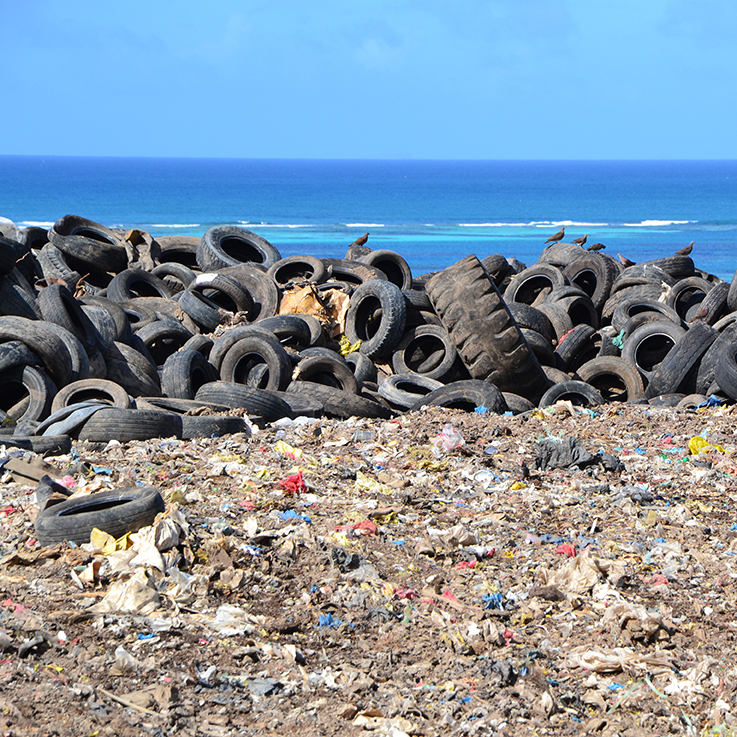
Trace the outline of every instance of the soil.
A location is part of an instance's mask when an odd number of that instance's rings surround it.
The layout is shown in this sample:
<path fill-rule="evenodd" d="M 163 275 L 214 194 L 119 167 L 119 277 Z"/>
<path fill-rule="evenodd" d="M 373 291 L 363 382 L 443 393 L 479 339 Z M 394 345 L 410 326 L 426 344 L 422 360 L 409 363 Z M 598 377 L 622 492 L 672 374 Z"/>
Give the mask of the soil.
<path fill-rule="evenodd" d="M 77 442 L 71 455 L 47 458 L 55 476 L 76 492 L 141 484 L 160 488 L 172 513 L 182 512 L 190 528 L 174 548 L 164 552 L 165 572 L 150 564 L 113 571 L 109 556 L 67 543 L 45 549 L 34 540 L 35 482 L 3 468 L 0 579 L 0 725 L 2 735 L 400 735 L 732 734 L 737 678 L 734 557 L 736 546 L 734 409 L 714 408 L 692 411 L 614 404 L 587 410 L 564 404 L 514 417 L 430 408 L 392 420 L 315 420 L 302 424 L 278 423 L 248 435 L 194 441 L 160 440 L 96 446 Z M 592 456 L 582 467 L 538 468 L 541 445 L 574 437 Z M 137 579 L 155 601 L 136 611 L 94 611 L 113 588 Z M 441 432 L 447 424 L 460 433 L 465 443 L 457 447 L 443 447 Z M 9 449 L 5 456 L 38 463 L 32 454 Z M 707 439 L 705 453 L 694 446 L 694 435 Z"/>

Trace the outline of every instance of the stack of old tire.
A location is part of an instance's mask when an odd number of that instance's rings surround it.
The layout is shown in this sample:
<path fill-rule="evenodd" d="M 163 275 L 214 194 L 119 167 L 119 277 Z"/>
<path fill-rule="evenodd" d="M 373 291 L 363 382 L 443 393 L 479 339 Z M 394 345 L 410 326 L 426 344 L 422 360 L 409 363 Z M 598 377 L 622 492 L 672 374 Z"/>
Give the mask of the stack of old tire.
<path fill-rule="evenodd" d="M 559 242 L 544 250 L 538 263 L 529 268 L 504 256 L 467 257 L 443 271 L 413 279 L 408 263 L 396 252 L 352 246 L 345 259 L 319 259 L 306 255 L 283 258 L 272 244 L 249 230 L 228 226 L 211 227 L 203 237 L 169 236 L 154 239 L 142 230 L 118 231 L 77 216 L 64 216 L 50 228 L 19 228 L 0 220 L 0 409 L 4 443 L 37 449 L 64 451 L 69 437 L 96 442 L 164 437 L 193 438 L 247 431 L 245 417 L 266 422 L 299 415 L 386 418 L 430 404 L 480 411 L 519 413 L 563 399 L 590 406 L 609 401 L 645 401 L 693 406 L 713 394 L 737 400 L 737 288 L 697 269 L 689 256 L 675 256 L 625 268 L 611 257 Z M 294 287 L 309 285 L 318 300 L 334 289 L 350 295 L 344 334 L 355 349 L 345 356 L 314 315 L 279 314 L 282 295 Z"/>

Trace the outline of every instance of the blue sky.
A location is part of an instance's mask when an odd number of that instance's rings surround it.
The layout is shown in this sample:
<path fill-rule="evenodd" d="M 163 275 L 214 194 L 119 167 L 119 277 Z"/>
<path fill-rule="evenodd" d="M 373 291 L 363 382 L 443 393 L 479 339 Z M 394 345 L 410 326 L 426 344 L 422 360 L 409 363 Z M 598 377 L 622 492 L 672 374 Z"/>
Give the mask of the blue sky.
<path fill-rule="evenodd" d="M 733 0 L 326 0 L 314 4 L 292 0 L 155 0 L 109 3 L 98 0 L 0 0 L 2 111 L 0 115 L 1 154 L 327 158 L 532 159 L 737 159 L 737 3 Z"/>

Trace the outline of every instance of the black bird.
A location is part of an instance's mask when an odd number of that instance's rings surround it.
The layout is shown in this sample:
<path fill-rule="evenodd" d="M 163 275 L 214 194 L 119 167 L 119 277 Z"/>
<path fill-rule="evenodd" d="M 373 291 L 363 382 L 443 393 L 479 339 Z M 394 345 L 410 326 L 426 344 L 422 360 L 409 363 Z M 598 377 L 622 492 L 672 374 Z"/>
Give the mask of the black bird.
<path fill-rule="evenodd" d="M 354 241 L 351 245 L 352 246 L 363 246 L 365 245 L 367 241 L 369 236 L 369 232 L 366 232 L 365 234 Z"/>
<path fill-rule="evenodd" d="M 592 252 L 599 251 L 606 248 L 605 244 L 599 243 L 595 243 L 591 245 L 585 250 Z"/>
<path fill-rule="evenodd" d="M 631 260 L 624 256 L 620 254 L 618 254 L 618 258 L 620 262 L 624 267 L 628 267 L 636 265 L 636 262 L 631 261 Z"/>
<path fill-rule="evenodd" d="M 549 237 L 545 242 L 545 244 L 552 242 L 558 242 L 562 240 L 565 234 L 565 226 L 560 231 Z"/>
<path fill-rule="evenodd" d="M 574 239 L 571 242 L 582 247 L 584 246 L 587 240 L 588 234 L 585 234 L 584 236 Z"/>
<path fill-rule="evenodd" d="M 689 245 L 683 248 L 676 251 L 674 255 L 681 256 L 686 256 L 690 255 L 693 249 L 694 241 L 692 241 Z"/>

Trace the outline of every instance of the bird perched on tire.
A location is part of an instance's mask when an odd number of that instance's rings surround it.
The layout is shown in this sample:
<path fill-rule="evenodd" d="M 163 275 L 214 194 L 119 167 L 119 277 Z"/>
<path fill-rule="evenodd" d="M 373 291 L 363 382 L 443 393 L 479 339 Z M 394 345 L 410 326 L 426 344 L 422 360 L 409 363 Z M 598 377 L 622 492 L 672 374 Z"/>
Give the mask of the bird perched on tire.
<path fill-rule="evenodd" d="M 358 238 L 351 244 L 349 245 L 354 246 L 364 246 L 367 242 L 369 236 L 369 232 L 366 232 L 364 235 Z"/>
<path fill-rule="evenodd" d="M 574 239 L 571 242 L 582 247 L 584 246 L 587 240 L 588 234 L 585 234 L 584 236 Z"/>
<path fill-rule="evenodd" d="M 552 242 L 558 242 L 562 240 L 565 234 L 565 226 L 556 233 L 548 238 L 545 242 L 545 244 Z"/>
<path fill-rule="evenodd" d="M 694 245 L 694 241 L 691 241 L 689 245 L 676 251 L 674 255 L 681 256 L 687 256 L 691 254 Z"/>
<path fill-rule="evenodd" d="M 636 265 L 636 262 L 634 262 L 629 259 L 621 254 L 618 253 L 618 258 L 620 262 L 625 268 L 628 267 Z"/>
<path fill-rule="evenodd" d="M 589 246 L 586 250 L 590 252 L 594 252 L 602 250 L 606 248 L 605 244 L 599 243 L 594 243 Z"/>

